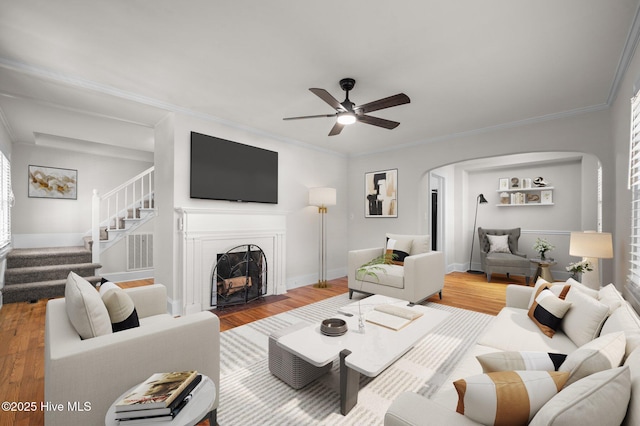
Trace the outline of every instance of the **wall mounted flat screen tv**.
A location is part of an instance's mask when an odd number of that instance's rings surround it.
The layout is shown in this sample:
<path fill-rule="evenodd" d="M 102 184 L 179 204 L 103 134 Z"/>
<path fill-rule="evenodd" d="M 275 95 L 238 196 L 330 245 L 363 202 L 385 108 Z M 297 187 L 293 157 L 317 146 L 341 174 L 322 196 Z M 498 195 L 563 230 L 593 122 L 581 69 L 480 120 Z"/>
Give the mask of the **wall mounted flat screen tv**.
<path fill-rule="evenodd" d="M 191 132 L 190 198 L 237 201 L 278 204 L 278 153 L 260 148 L 194 132 Z"/>

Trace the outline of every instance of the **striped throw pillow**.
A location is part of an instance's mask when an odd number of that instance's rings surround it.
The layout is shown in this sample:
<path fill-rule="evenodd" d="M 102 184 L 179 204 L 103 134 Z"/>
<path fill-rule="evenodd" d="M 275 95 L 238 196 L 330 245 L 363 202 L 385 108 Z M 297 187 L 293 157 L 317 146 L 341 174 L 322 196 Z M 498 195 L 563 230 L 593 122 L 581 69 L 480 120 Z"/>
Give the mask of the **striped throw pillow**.
<path fill-rule="evenodd" d="M 412 244 L 412 240 L 408 239 L 399 239 L 387 238 L 386 251 L 386 255 L 388 260 L 392 263 L 398 265 L 404 265 L 404 261 L 406 257 L 410 255 L 410 252 Z"/>
<path fill-rule="evenodd" d="M 105 306 L 106 306 L 111 322 L 113 333 L 131 328 L 139 327 L 139 320 L 134 303 L 130 296 L 122 289 L 114 283 L 103 280 L 100 289 L 100 295 Z"/>
<path fill-rule="evenodd" d="M 568 378 L 569 373 L 539 371 L 510 371 L 490 373 L 478 375 L 455 381 L 454 385 L 458 394 L 457 412 L 477 422 L 487 425 L 527 425 L 544 404 L 559 392 Z"/>
<path fill-rule="evenodd" d="M 508 351 L 506 352 L 498 352 L 480 355 L 476 357 L 483 369 L 484 373 L 515 370 L 542 371 L 557 371 L 567 357 L 567 355 L 554 353 L 526 351 Z"/>
<path fill-rule="evenodd" d="M 544 334 L 551 338 L 559 327 L 562 319 L 565 315 L 572 304 L 563 300 L 570 288 L 570 286 L 565 287 L 558 297 L 550 290 L 543 286 L 539 288 L 532 304 L 528 312 L 528 315 Z"/>

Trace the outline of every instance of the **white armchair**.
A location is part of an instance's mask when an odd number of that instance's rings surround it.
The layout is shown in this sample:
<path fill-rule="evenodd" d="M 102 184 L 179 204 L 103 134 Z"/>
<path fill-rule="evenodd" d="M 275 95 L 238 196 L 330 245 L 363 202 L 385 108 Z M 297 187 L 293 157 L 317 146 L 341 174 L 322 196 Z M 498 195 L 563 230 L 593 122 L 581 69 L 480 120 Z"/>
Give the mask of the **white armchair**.
<path fill-rule="evenodd" d="M 428 235 L 407 235 L 387 234 L 387 241 L 393 240 L 408 248 L 407 256 L 402 259 L 404 265 L 389 264 L 373 265 L 370 273 L 356 272 L 363 265 L 378 257 L 382 256 L 389 250 L 393 251 L 393 247 L 382 247 L 349 251 L 348 256 L 348 277 L 349 297 L 351 298 L 354 291 L 371 294 L 379 294 L 415 303 L 419 302 L 438 292 L 441 299 L 444 285 L 444 254 L 440 252 L 430 250 L 430 239 Z"/>
<path fill-rule="evenodd" d="M 140 322 L 140 327 L 82 340 L 69 319 L 64 298 L 50 300 L 47 304 L 45 322 L 45 401 L 63 405 L 64 409 L 60 411 L 45 411 L 45 425 L 50 426 L 75 424 L 94 425 L 104 424 L 105 415 L 109 407 L 123 392 L 146 379 L 153 373 L 168 371 L 195 370 L 210 377 L 219 392 L 219 320 L 217 316 L 207 311 L 175 319 L 166 312 L 167 295 L 164 285 L 156 284 L 124 290 L 133 298 Z M 90 410 L 69 410 L 69 405 L 78 402 L 82 408 L 85 402 L 90 403 Z M 217 396 L 214 409 L 219 405 Z"/>

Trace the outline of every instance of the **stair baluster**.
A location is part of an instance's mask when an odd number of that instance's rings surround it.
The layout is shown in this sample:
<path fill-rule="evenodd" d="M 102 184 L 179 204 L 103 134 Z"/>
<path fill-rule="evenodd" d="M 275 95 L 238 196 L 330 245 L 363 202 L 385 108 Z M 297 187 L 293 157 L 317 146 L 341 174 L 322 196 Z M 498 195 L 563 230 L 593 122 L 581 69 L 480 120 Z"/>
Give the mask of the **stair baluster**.
<path fill-rule="evenodd" d="M 143 223 L 155 214 L 154 189 L 154 167 L 152 167 L 103 195 L 94 190 L 92 208 L 92 228 L 90 234 L 94 242 L 93 258 L 93 262 L 98 263 L 100 258 L 100 253 Z M 108 237 L 108 242 L 103 238 L 102 229 L 104 229 Z"/>

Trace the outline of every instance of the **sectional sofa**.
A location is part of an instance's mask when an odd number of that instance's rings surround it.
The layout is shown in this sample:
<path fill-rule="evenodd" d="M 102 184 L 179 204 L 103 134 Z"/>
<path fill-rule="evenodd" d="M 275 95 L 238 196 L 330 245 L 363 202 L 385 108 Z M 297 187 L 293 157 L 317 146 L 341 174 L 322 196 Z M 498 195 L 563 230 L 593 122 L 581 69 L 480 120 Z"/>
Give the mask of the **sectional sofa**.
<path fill-rule="evenodd" d="M 499 423 L 505 420 L 514 424 L 549 425 L 640 425 L 640 318 L 612 284 L 595 291 L 573 281 L 552 284 L 540 279 L 534 287 L 508 285 L 506 304 L 489 328 L 466 355 L 431 400 L 412 392 L 402 393 L 390 406 L 385 417 L 385 426 L 416 425 L 471 425 Z M 521 405 L 527 412 L 519 423 L 517 411 Z M 508 391 L 501 394 L 500 386 L 504 386 Z"/>

